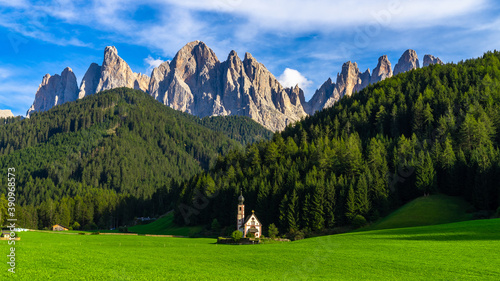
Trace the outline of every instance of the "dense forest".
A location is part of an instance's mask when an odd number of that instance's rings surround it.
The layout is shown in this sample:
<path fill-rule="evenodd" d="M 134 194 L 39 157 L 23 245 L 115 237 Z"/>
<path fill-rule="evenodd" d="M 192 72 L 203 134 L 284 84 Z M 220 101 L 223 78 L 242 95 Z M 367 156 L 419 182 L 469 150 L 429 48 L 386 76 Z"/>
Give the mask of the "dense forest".
<path fill-rule="evenodd" d="M 242 190 L 248 211 L 253 209 L 264 225 L 276 224 L 282 234 L 303 235 L 375 220 L 408 201 L 420 196 L 438 192 L 464 197 L 478 210 L 489 212 L 500 207 L 500 52 L 488 52 L 483 57 L 453 64 L 435 65 L 400 74 L 370 86 L 309 117 L 288 127 L 268 140 L 269 132 L 248 119 L 237 117 L 199 118 L 167 108 L 141 92 L 125 89 L 117 89 L 59 106 L 25 120 L 13 119 L 0 126 L 0 193 L 5 193 L 7 167 L 16 167 L 18 184 L 18 203 L 23 206 L 18 212 L 24 226 L 42 228 L 54 223 L 69 225 L 104 228 L 126 224 L 135 216 L 156 216 L 175 208 L 175 223 L 193 225 L 210 225 L 215 218 L 221 226 L 235 227 L 237 197 Z M 0 210 L 3 219 L 5 210 Z"/>
<path fill-rule="evenodd" d="M 272 139 L 273 133 L 248 117 L 240 116 L 213 116 L 211 117 L 205 117 L 199 120 L 199 123 L 205 127 L 224 134 L 230 138 L 239 142 L 244 146 L 261 140 L 267 140 Z"/>
<path fill-rule="evenodd" d="M 281 133 L 274 135 L 272 141 L 258 142 L 248 146 L 245 151 L 233 150 L 218 159 L 210 171 L 199 174 L 188 181 L 176 185 L 171 191 L 170 198 L 179 198 L 174 219 L 180 224 L 209 224 L 215 219 L 224 226 L 234 226 L 236 219 L 237 196 L 242 189 L 247 210 L 253 210 L 265 226 L 275 222 L 281 233 L 308 233 L 375 220 L 404 203 L 419 196 L 438 192 L 465 197 L 478 210 L 495 210 L 500 204 L 500 166 L 499 155 L 500 131 L 500 52 L 488 52 L 481 58 L 468 60 L 457 64 L 434 65 L 401 74 L 370 86 L 350 97 L 345 97 L 333 106 L 288 127 Z M 167 194 L 160 190 L 157 198 L 166 198 Z"/>
<path fill-rule="evenodd" d="M 217 156 L 232 150 L 242 149 L 244 144 L 260 139 L 269 139 L 273 134 L 247 117 L 229 118 L 200 118 L 171 109 L 161 104 L 142 92 L 122 88 L 99 93 L 74 102 L 57 106 L 48 111 L 32 115 L 30 119 L 8 118 L 0 127 L 0 194 L 7 194 L 7 168 L 12 167 L 16 169 L 18 216 L 24 226 L 34 228 L 44 228 L 56 223 L 67 226 L 78 225 L 89 228 L 98 227 L 105 228 L 125 224 L 135 216 L 159 214 L 158 208 L 150 204 L 150 200 L 158 189 L 170 190 L 170 182 L 187 179 L 209 168 Z M 0 204 L 0 224 L 6 219 L 4 204 Z M 172 207 L 169 202 L 162 203 L 162 211 Z M 5 202 L 5 195 L 0 195 L 0 201 Z"/>

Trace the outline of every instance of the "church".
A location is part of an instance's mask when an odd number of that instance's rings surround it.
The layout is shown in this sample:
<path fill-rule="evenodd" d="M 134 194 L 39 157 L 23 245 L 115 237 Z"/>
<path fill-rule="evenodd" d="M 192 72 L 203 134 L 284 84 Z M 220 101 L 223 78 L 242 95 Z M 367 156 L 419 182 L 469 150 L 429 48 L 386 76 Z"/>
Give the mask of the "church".
<path fill-rule="evenodd" d="M 243 237 L 247 237 L 251 233 L 253 233 L 255 238 L 260 238 L 262 235 L 262 225 L 256 216 L 253 210 L 251 215 L 249 215 L 245 220 L 245 211 L 244 198 L 242 192 L 238 198 L 238 202 L 237 225 L 237 229 L 243 233 Z"/>

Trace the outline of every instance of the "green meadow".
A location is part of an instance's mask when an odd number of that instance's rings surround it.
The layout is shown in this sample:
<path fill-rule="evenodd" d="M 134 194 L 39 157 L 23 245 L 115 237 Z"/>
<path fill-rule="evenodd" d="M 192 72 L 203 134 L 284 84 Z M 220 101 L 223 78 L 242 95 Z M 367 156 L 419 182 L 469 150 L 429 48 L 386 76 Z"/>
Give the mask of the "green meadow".
<path fill-rule="evenodd" d="M 101 235 L 86 235 L 32 232 L 21 233 L 21 238 L 16 247 L 16 274 L 8 274 L 6 262 L 2 262 L 1 280 L 124 280 L 238 280 L 244 279 L 265 280 L 311 280 L 315 279 L 344 280 L 374 279 L 387 280 L 500 280 L 500 219 L 491 219 L 418 227 L 368 231 L 313 238 L 287 243 L 237 246 L 215 244 L 215 239 L 170 238 L 139 236 Z M 2 256 L 5 260 L 9 249 L 5 241 L 1 241 Z"/>
<path fill-rule="evenodd" d="M 424 197 L 420 197 L 406 204 L 389 215 L 363 230 L 371 230 L 386 229 L 419 226 L 433 225 L 470 220 L 473 214 L 466 212 L 474 209 L 471 205 L 463 199 L 459 197 L 450 196 L 442 194 L 437 194 Z"/>
<path fill-rule="evenodd" d="M 143 225 L 139 225 L 133 226 L 128 228 L 128 231 L 133 233 L 144 234 L 170 235 L 183 236 L 189 236 L 197 233 L 203 230 L 203 226 L 179 226 L 175 225 L 173 221 L 174 217 L 173 213 L 170 213 L 165 216 L 151 223 Z"/>

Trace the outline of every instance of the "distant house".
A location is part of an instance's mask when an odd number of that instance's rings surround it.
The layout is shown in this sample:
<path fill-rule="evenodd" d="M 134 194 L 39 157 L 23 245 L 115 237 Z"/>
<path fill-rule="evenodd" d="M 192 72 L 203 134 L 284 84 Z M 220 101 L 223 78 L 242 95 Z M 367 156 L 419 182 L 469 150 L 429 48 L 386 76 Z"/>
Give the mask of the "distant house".
<path fill-rule="evenodd" d="M 260 238 L 262 235 L 262 225 L 256 216 L 253 210 L 251 215 L 244 219 L 244 198 L 241 193 L 238 199 L 239 203 L 238 205 L 237 224 L 237 229 L 243 233 L 243 237 L 247 237 L 251 232 L 255 238 Z"/>
<path fill-rule="evenodd" d="M 55 231 L 66 231 L 70 230 L 68 228 L 58 224 L 54 225 L 53 224 L 52 230 Z"/>
<path fill-rule="evenodd" d="M 23 228 L 14 228 L 14 232 L 24 232 L 29 231 L 29 229 Z"/>

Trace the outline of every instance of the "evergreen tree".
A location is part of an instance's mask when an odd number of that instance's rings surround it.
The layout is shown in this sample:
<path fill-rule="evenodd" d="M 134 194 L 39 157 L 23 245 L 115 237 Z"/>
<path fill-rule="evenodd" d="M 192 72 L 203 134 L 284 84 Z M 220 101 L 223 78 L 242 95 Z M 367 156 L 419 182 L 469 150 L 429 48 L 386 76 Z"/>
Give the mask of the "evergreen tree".
<path fill-rule="evenodd" d="M 424 195 L 428 195 L 431 192 L 435 190 L 436 180 L 436 175 L 432 159 L 429 153 L 422 150 L 418 155 L 418 159 L 416 169 L 416 188 L 421 191 Z"/>
<path fill-rule="evenodd" d="M 352 219 L 356 216 L 357 212 L 356 197 L 352 183 L 349 187 L 347 195 L 346 212 L 346 217 L 350 219 Z"/>

